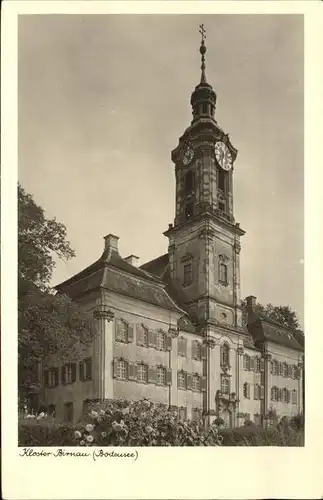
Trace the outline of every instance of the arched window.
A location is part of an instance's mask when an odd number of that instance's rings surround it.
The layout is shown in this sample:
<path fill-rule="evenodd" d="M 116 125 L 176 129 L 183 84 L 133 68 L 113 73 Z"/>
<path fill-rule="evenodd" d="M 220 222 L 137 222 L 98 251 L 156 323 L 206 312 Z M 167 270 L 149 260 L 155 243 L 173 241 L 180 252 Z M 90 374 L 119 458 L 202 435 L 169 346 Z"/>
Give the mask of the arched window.
<path fill-rule="evenodd" d="M 190 170 L 186 173 L 185 178 L 185 191 L 186 195 L 190 194 L 194 189 L 195 180 L 194 176 L 194 172 L 191 170 Z"/>
<path fill-rule="evenodd" d="M 218 189 L 220 189 L 224 194 L 225 192 L 225 173 L 222 169 L 218 169 Z"/>
<path fill-rule="evenodd" d="M 219 282 L 222 284 L 226 285 L 227 283 L 227 266 L 224 262 L 220 262 L 219 265 Z"/>
<path fill-rule="evenodd" d="M 221 392 L 224 394 L 229 394 L 230 392 L 230 379 L 227 377 L 222 377 L 221 380 Z"/>
<path fill-rule="evenodd" d="M 273 386 L 271 390 L 271 399 L 274 401 L 278 401 L 279 399 L 279 389 L 275 386 Z"/>
<path fill-rule="evenodd" d="M 246 381 L 243 386 L 243 391 L 244 397 L 249 399 L 250 397 L 250 386 Z"/>
<path fill-rule="evenodd" d="M 230 349 L 228 344 L 227 343 L 223 343 L 221 347 L 221 366 L 228 366 L 229 364 L 229 353 Z"/>

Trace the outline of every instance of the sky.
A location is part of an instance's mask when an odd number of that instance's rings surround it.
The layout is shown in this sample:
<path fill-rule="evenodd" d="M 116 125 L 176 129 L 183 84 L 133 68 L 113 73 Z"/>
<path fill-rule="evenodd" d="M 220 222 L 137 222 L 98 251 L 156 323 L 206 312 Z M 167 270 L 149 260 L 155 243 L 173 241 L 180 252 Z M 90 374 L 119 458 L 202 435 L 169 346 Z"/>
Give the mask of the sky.
<path fill-rule="evenodd" d="M 173 220 L 175 212 L 175 175 L 170 153 L 191 121 L 190 95 L 200 79 L 199 24 L 204 23 L 207 33 L 206 73 L 208 81 L 217 93 L 216 119 L 238 150 L 234 174 L 234 203 L 236 220 L 246 232 L 241 241 L 241 297 L 253 294 L 262 304 L 289 305 L 297 312 L 302 326 L 304 321 L 304 221 L 304 212 L 303 17 L 295 15 L 220 15 L 31 15 L 20 17 L 18 36 L 18 106 L 19 182 L 45 210 L 48 217 L 55 217 L 66 225 L 68 238 L 77 255 L 69 262 L 58 261 L 51 284 L 58 284 L 89 265 L 102 254 L 105 235 L 112 233 L 118 236 L 121 256 L 134 254 L 140 257 L 141 264 L 167 252 L 168 240 L 163 234 Z"/>

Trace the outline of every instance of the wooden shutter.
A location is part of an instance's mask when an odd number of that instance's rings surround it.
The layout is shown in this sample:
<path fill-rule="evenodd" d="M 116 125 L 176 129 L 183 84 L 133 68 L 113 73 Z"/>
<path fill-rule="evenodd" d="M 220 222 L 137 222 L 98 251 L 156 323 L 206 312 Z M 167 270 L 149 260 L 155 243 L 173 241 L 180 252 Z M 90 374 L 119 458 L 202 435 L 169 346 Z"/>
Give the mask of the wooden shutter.
<path fill-rule="evenodd" d="M 133 325 L 130 325 L 129 323 L 128 328 L 128 332 L 127 341 L 128 343 L 132 343 L 134 340 L 134 329 Z"/>
<path fill-rule="evenodd" d="M 87 371 L 86 376 L 87 374 L 87 380 L 92 380 L 92 358 L 88 358 L 87 363 Z"/>
<path fill-rule="evenodd" d="M 118 358 L 114 358 L 113 363 L 113 376 L 114 378 L 118 378 L 118 365 L 119 361 Z"/>
<path fill-rule="evenodd" d="M 290 403 L 290 392 L 287 388 L 287 403 Z"/>
<path fill-rule="evenodd" d="M 167 351 L 171 351 L 172 347 L 172 337 L 170 335 L 166 335 L 165 338 L 166 349 Z"/>
<path fill-rule="evenodd" d="M 148 367 L 148 382 L 152 383 L 156 383 L 156 375 L 157 377 L 156 368 L 154 367 Z"/>
<path fill-rule="evenodd" d="M 136 325 L 136 341 L 137 345 L 142 345 L 143 328 L 142 325 L 138 324 L 140 325 Z"/>
<path fill-rule="evenodd" d="M 206 392 L 207 388 L 207 380 L 206 376 L 202 376 L 201 379 L 201 392 Z"/>
<path fill-rule="evenodd" d="M 136 380 L 137 378 L 137 365 L 134 363 L 129 363 L 128 368 L 128 376 L 129 380 Z"/>
<path fill-rule="evenodd" d="M 197 344 L 196 340 L 192 340 L 191 343 L 192 358 L 194 359 L 198 359 L 197 358 L 198 353 Z"/>
<path fill-rule="evenodd" d="M 61 368 L 61 374 L 62 384 L 65 384 L 66 382 L 66 377 L 65 366 L 64 364 Z"/>
<path fill-rule="evenodd" d="M 260 386 L 260 399 L 264 399 L 264 386 Z"/>
<path fill-rule="evenodd" d="M 72 380 L 71 380 L 73 384 L 76 380 L 76 363 L 71 363 L 71 372 Z"/>
<path fill-rule="evenodd" d="M 204 344 L 202 344 L 201 349 L 201 356 L 202 360 L 205 360 L 207 356 L 207 346 Z"/>
<path fill-rule="evenodd" d="M 54 369 L 55 377 L 55 386 L 58 386 L 59 382 L 59 370 L 57 367 Z"/>
<path fill-rule="evenodd" d="M 256 371 L 257 369 L 257 359 L 256 357 L 252 357 L 250 360 L 250 368 L 252 371 Z"/>
<path fill-rule="evenodd" d="M 273 371 L 273 362 L 271 361 L 269 362 L 270 368 L 270 372 L 272 375 Z"/>
<path fill-rule="evenodd" d="M 44 371 L 44 383 L 46 387 L 49 385 L 49 371 L 50 370 L 46 369 Z"/>
<path fill-rule="evenodd" d="M 115 323 L 115 340 L 118 341 L 123 341 L 123 336 L 121 334 L 121 330 L 123 327 L 123 325 L 120 319 L 118 319 Z"/>
<path fill-rule="evenodd" d="M 258 385 L 256 384 L 254 384 L 254 398 L 255 400 L 258 399 Z"/>
<path fill-rule="evenodd" d="M 264 359 L 260 359 L 260 371 L 263 372 L 264 370 Z M 270 368 L 272 374 L 272 365 L 270 362 Z"/>
<path fill-rule="evenodd" d="M 156 348 L 157 345 L 157 341 L 156 332 L 152 330 L 149 330 L 148 333 L 148 346 Z"/>
<path fill-rule="evenodd" d="M 172 383 L 172 370 L 170 369 L 166 369 L 166 385 L 171 385 Z"/>
<path fill-rule="evenodd" d="M 79 377 L 80 381 L 84 381 L 85 379 L 85 370 L 84 361 L 80 361 L 82 362 L 79 362 Z"/>
<path fill-rule="evenodd" d="M 192 390 L 192 374 L 187 374 L 186 378 L 187 384 L 187 388 L 188 390 Z"/>

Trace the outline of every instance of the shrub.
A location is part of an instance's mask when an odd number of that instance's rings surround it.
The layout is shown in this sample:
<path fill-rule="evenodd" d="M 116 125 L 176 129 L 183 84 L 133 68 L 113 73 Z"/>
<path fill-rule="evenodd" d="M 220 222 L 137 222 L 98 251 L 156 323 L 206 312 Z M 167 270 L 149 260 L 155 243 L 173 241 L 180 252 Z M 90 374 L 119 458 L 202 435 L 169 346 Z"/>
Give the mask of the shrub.
<path fill-rule="evenodd" d="M 25 422 L 20 422 L 18 428 L 18 442 L 19 446 L 27 447 L 48 446 L 75 446 L 74 432 L 76 428 L 69 424 L 55 424 L 52 422 L 44 422 L 46 421 L 38 422 L 27 421 Z"/>
<path fill-rule="evenodd" d="M 294 429 L 288 425 L 281 425 L 269 427 L 267 429 L 256 425 L 249 425 L 221 432 L 222 440 L 222 444 L 225 446 L 304 446 L 304 435 L 303 431 Z"/>
<path fill-rule="evenodd" d="M 75 430 L 75 444 L 86 446 L 202 446 L 216 446 L 222 443 L 216 426 L 204 427 L 203 422 L 193 421 L 183 421 L 179 419 L 177 411 L 169 409 L 160 405 L 156 405 L 150 401 L 145 399 L 137 402 L 128 402 L 121 400 L 110 402 L 104 405 L 98 404 L 92 408 L 83 427 Z"/>

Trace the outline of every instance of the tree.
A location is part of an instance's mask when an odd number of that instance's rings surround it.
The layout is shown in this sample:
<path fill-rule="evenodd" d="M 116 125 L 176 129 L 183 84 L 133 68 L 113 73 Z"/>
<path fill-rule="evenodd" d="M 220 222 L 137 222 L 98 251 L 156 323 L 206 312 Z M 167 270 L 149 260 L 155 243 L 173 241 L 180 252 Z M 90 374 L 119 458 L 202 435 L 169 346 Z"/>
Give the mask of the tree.
<path fill-rule="evenodd" d="M 294 331 L 295 337 L 299 336 L 303 337 L 305 335 L 300 328 L 299 320 L 298 320 L 296 312 L 292 310 L 290 306 L 275 306 L 270 303 L 266 305 L 264 305 L 257 303 L 255 307 L 255 313 L 262 317 L 266 317 L 280 324 L 285 327 L 289 328 Z M 243 316 L 246 320 L 247 314 L 246 299 L 242 301 Z"/>
<path fill-rule="evenodd" d="M 20 389 L 26 389 L 34 382 L 37 376 L 35 369 L 37 362 L 56 352 L 62 359 L 79 357 L 92 339 L 92 323 L 90 318 L 82 308 L 68 297 L 61 294 L 56 294 L 49 286 L 50 281 L 55 264 L 55 258 L 68 259 L 72 258 L 75 254 L 66 238 L 66 227 L 55 219 L 47 219 L 43 209 L 35 203 L 32 196 L 26 193 L 22 187 L 18 184 L 18 323 L 19 327 L 18 344 L 18 377 Z"/>
<path fill-rule="evenodd" d="M 33 289 L 38 288 L 43 289 L 48 287 L 55 264 L 54 255 L 62 259 L 69 259 L 75 256 L 75 254 L 66 238 L 66 227 L 55 219 L 46 219 L 43 209 L 35 203 L 32 196 L 26 192 L 19 184 L 18 189 L 18 286 L 19 296 Z"/>

